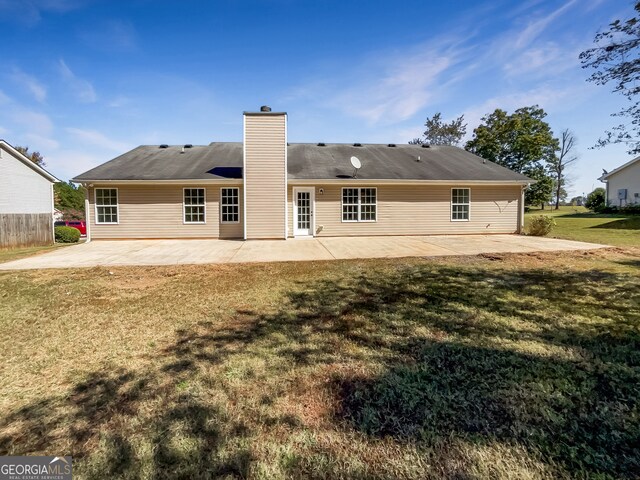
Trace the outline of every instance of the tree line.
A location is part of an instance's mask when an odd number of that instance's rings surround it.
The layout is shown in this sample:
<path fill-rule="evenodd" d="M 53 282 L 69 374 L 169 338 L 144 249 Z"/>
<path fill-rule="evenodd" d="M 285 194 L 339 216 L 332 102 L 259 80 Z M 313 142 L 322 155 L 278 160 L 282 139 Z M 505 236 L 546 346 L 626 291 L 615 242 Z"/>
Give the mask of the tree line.
<path fill-rule="evenodd" d="M 530 205 L 543 205 L 554 200 L 556 210 L 567 195 L 566 188 L 568 184 L 567 168 L 578 160 L 575 153 L 576 137 L 569 129 L 562 130 L 559 137 L 555 137 L 549 124 L 544 120 L 547 114 L 538 105 L 519 108 L 510 114 L 506 110 L 498 109 L 482 117 L 480 125 L 474 129 L 472 138 L 463 145 L 465 149 L 485 159 L 527 176 L 536 181 L 525 191 L 525 202 Z M 459 146 L 466 133 L 467 126 L 463 115 L 447 123 L 439 112 L 427 119 L 422 137 L 413 139 L 408 143 L 415 144 L 452 145 Z"/>

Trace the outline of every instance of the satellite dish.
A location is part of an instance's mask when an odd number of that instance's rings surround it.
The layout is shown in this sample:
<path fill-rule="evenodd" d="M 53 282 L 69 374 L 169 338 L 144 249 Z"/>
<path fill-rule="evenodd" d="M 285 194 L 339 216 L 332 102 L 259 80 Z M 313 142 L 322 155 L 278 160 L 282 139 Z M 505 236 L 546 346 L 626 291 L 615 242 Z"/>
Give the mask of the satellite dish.
<path fill-rule="evenodd" d="M 351 164 L 354 168 L 353 178 L 356 178 L 357 176 L 358 169 L 360 169 L 362 165 L 361 164 L 360 160 L 357 157 L 353 156 L 350 159 Z"/>

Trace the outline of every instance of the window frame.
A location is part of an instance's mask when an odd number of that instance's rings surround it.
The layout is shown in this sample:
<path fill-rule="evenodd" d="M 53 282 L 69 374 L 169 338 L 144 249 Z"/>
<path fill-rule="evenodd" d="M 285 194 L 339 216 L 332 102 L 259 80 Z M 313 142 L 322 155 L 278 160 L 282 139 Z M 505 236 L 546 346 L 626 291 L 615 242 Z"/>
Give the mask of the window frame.
<path fill-rule="evenodd" d="M 377 187 L 370 187 L 365 186 L 361 187 L 341 187 L 341 223 L 377 223 L 378 203 Z M 344 204 L 344 189 L 354 190 L 357 190 L 358 194 L 357 193 L 358 204 Z M 375 218 L 371 220 L 362 220 L 362 205 L 371 206 L 371 205 L 375 206 Z M 345 220 L 344 215 L 344 205 L 357 206 L 357 219 L 353 220 Z M 362 190 L 373 190 L 375 193 L 375 203 L 367 203 L 363 204 L 362 199 Z"/>
<path fill-rule="evenodd" d="M 117 225 L 120 223 L 119 204 L 119 191 L 118 187 L 94 187 L 94 205 L 95 225 Z M 97 205 L 97 190 L 116 190 L 116 205 Z M 99 217 L 98 210 L 99 207 L 116 207 L 116 222 L 109 222 L 99 221 Z"/>
<path fill-rule="evenodd" d="M 206 217 L 207 219 L 206 210 L 207 210 L 206 205 L 207 205 L 206 196 L 207 191 L 206 187 L 195 186 L 191 187 L 183 187 L 183 205 L 182 214 L 183 225 L 202 225 L 206 224 Z M 199 189 L 203 190 L 203 204 L 192 204 L 188 206 L 203 206 L 203 221 L 186 221 L 186 209 L 187 205 L 185 202 L 185 193 L 187 189 L 191 190 L 195 189 Z"/>
<path fill-rule="evenodd" d="M 220 208 L 220 224 L 240 224 L 240 197 L 239 193 L 240 188 L 236 186 L 231 186 L 229 187 L 220 187 L 220 200 L 219 204 Z M 223 204 L 222 200 L 223 196 L 223 190 L 229 190 L 234 188 L 237 192 L 237 195 L 235 195 L 237 199 L 237 221 L 227 221 L 223 220 Z M 234 204 L 226 204 L 232 206 Z"/>
<path fill-rule="evenodd" d="M 471 219 L 471 187 L 452 187 L 450 193 L 450 222 L 469 222 Z M 453 198 L 453 194 L 454 190 L 468 190 L 468 203 L 454 203 Z M 467 206 L 468 208 L 467 219 L 453 219 L 454 208 L 454 204 L 456 206 Z"/>

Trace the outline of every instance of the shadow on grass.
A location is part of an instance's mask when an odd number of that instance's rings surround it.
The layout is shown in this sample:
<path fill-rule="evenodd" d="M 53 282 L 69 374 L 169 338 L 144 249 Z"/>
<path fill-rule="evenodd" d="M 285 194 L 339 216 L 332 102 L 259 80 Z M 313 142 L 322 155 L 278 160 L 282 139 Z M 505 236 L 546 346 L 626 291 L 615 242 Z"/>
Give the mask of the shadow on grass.
<path fill-rule="evenodd" d="M 243 428 L 231 421 L 219 410 L 194 400 L 191 396 L 177 394 L 173 383 L 159 384 L 157 375 L 141 376 L 122 370 L 118 372 L 94 372 L 73 388 L 66 402 L 60 402 L 56 396 L 23 408 L 3 419 L 0 428 L 7 428 L 15 433 L 0 436 L 0 454 L 31 454 L 38 452 L 53 454 L 61 447 L 74 456 L 74 464 L 79 460 L 87 460 L 80 472 L 87 478 L 138 478 L 142 465 L 128 436 L 143 432 L 153 447 L 152 462 L 146 469 L 152 473 L 152 478 L 196 478 L 202 476 L 204 471 L 213 476 L 226 474 L 245 477 L 251 459 L 247 451 L 237 451 L 234 456 L 220 459 L 219 454 L 230 439 L 243 433 Z M 142 409 L 156 398 L 163 403 L 160 413 L 155 415 L 151 423 L 145 423 Z M 60 431 L 64 431 L 64 441 L 60 445 Z M 184 448 L 184 444 L 191 444 L 189 448 Z"/>
<path fill-rule="evenodd" d="M 210 379 L 206 392 L 190 391 L 186 386 L 208 368 L 229 366 L 240 357 L 267 361 L 267 377 L 283 376 L 293 369 L 342 364 L 361 366 L 334 374 L 326 387 L 337 406 L 330 421 L 341 431 L 360 432 L 370 439 L 392 438 L 401 445 L 411 444 L 430 452 L 455 437 L 476 444 L 499 443 L 522 446 L 557 475 L 633 477 L 640 469 L 640 293 L 636 277 L 593 270 L 584 272 L 532 269 L 521 271 L 460 265 L 456 267 L 424 264 L 372 271 L 292 286 L 280 308 L 270 314 L 239 309 L 234 317 L 178 331 L 176 341 L 159 351 L 156 364 L 143 373 L 123 370 L 95 372 L 73 387 L 64 402 L 56 397 L 27 405 L 0 422 L 0 454 L 27 454 L 65 447 L 84 462 L 83 471 L 90 476 L 140 477 L 143 468 L 157 478 L 250 476 L 264 425 L 298 429 L 302 422 L 293 415 L 258 420 L 258 408 L 236 391 L 231 402 L 243 405 L 235 415 L 208 398 L 230 386 L 218 378 Z M 345 476 L 341 462 L 313 465 L 313 456 L 284 468 L 292 477 L 307 477 L 311 471 L 328 476 Z M 265 407 L 287 393 L 264 382 L 248 392 Z M 144 446 L 130 444 L 128 434 L 141 436 L 151 452 L 146 465 L 140 457 Z M 371 465 L 369 477 L 379 475 Z M 249 374 L 246 386 L 255 381 Z"/>
<path fill-rule="evenodd" d="M 626 218 L 622 218 L 609 222 L 597 225 L 590 227 L 591 228 L 614 229 L 635 230 L 640 230 L 640 217 L 630 217 Z"/>

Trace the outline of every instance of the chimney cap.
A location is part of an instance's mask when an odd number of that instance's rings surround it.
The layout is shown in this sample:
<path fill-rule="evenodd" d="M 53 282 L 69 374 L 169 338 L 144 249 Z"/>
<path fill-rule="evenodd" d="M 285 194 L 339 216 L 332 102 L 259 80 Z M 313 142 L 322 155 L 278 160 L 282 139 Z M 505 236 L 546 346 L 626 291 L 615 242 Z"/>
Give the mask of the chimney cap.
<path fill-rule="evenodd" d="M 260 111 L 263 112 L 271 112 L 272 108 L 266 105 L 264 105 L 260 107 Z"/>

